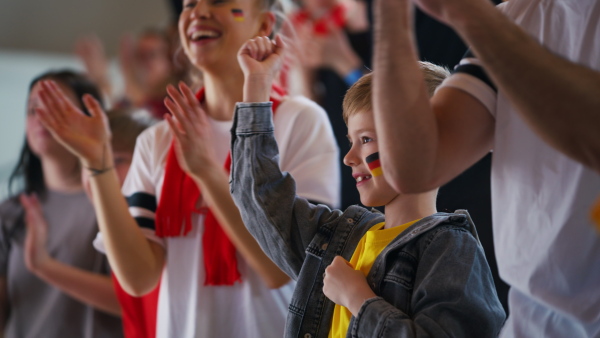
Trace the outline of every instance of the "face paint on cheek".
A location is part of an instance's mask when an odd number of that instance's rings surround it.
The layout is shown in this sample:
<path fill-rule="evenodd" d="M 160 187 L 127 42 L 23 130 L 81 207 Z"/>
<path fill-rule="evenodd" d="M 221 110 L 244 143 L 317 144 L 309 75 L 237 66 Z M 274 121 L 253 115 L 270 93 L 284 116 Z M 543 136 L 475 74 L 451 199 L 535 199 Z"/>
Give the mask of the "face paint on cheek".
<path fill-rule="evenodd" d="M 377 177 L 382 175 L 383 174 L 379 158 L 379 153 L 377 152 L 366 157 L 365 160 L 373 177 Z"/>
<path fill-rule="evenodd" d="M 231 9 L 231 12 L 234 17 L 234 20 L 238 22 L 243 22 L 245 18 L 244 19 L 244 14 L 242 10 L 240 9 Z"/>

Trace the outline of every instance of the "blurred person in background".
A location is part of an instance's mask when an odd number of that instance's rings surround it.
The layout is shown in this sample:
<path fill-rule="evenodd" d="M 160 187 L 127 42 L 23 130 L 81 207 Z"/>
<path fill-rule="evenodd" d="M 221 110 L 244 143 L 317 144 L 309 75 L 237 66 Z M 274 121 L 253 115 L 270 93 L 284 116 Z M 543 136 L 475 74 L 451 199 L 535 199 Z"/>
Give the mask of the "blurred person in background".
<path fill-rule="evenodd" d="M 44 106 L 40 96 L 40 80 L 52 79 L 59 85 L 72 103 L 85 110 L 80 98 L 87 93 L 99 99 L 100 94 L 96 86 L 82 75 L 69 71 L 58 71 L 42 74 L 31 82 L 27 108 L 26 139 L 19 161 L 10 179 L 11 188 L 20 179 L 25 185 L 20 195 L 16 194 L 0 205 L 0 328 L 6 337 L 122 337 L 121 311 L 113 288 L 107 259 L 95 251 L 91 244 L 98 229 L 93 208 L 85 195 L 81 179 L 81 168 L 79 160 L 55 140 L 49 131 L 41 125 L 36 111 Z"/>
<path fill-rule="evenodd" d="M 163 103 L 166 93 L 166 85 L 174 84 L 185 77 L 187 66 L 187 61 L 178 50 L 179 46 L 178 36 L 169 29 L 147 28 L 135 39 L 130 34 L 123 35 L 119 48 L 119 64 L 124 83 L 124 93 L 115 93 L 108 72 L 108 63 L 101 41 L 94 35 L 84 37 L 76 42 L 76 53 L 82 61 L 90 78 L 98 84 L 102 90 L 104 95 L 112 99 L 116 107 L 127 107 L 146 108 L 157 118 L 162 119 L 163 115 L 168 112 Z"/>

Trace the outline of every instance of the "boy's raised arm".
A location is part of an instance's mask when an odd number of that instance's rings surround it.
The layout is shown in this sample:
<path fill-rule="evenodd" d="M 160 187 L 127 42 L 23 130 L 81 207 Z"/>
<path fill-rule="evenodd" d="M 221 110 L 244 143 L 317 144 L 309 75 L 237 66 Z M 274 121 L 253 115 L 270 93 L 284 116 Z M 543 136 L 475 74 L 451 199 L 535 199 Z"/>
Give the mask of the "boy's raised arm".
<path fill-rule="evenodd" d="M 287 173 L 282 173 L 278 165 L 279 153 L 274 137 L 271 104 L 269 97 L 272 81 L 281 62 L 283 43 L 278 36 L 274 45 L 268 38 L 257 38 L 242 47 L 237 57 L 245 74 L 244 95 L 244 103 L 237 103 L 232 132 L 232 147 L 231 190 L 234 200 L 240 211 L 245 225 L 269 257 L 292 278 L 297 278 L 305 256 L 305 250 L 317 232 L 320 225 L 335 220 L 341 213 L 322 205 L 316 206 L 296 195 L 295 180 Z M 268 44 L 273 48 L 261 48 Z"/>

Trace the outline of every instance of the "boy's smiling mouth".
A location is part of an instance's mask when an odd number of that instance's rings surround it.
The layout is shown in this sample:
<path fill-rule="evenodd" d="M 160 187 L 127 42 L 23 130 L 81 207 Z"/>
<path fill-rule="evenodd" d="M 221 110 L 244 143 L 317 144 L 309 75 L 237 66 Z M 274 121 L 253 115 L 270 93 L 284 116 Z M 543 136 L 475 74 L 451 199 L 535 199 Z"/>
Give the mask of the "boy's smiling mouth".
<path fill-rule="evenodd" d="M 371 175 L 363 174 L 353 174 L 353 176 L 355 179 L 357 184 L 359 184 L 368 180 L 372 178 L 372 176 Z"/>

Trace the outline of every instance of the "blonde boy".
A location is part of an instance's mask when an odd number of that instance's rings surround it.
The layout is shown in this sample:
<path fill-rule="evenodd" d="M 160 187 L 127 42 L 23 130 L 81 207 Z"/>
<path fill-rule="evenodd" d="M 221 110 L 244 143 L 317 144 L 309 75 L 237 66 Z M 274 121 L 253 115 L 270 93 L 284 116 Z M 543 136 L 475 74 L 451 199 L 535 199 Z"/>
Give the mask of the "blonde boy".
<path fill-rule="evenodd" d="M 498 334 L 505 316 L 496 294 L 490 271 L 474 227 L 467 213 L 435 213 L 436 190 L 420 194 L 408 195 L 399 194 L 388 184 L 377 160 L 378 142 L 371 107 L 371 74 L 364 76 L 348 91 L 344 103 L 344 111 L 351 148 L 343 162 L 352 169 L 363 204 L 367 206 L 385 206 L 385 215 L 354 205 L 343 212 L 312 204 L 295 194 L 294 178 L 277 167 L 278 149 L 273 136 L 271 104 L 268 100 L 265 74 L 273 74 L 278 65 L 282 47 L 269 45 L 263 39 L 255 39 L 240 52 L 239 59 L 246 77 L 245 102 L 237 104 L 232 139 L 232 175 L 231 190 L 246 225 L 266 253 L 278 266 L 297 282 L 286 325 L 286 337 L 396 337 L 425 336 L 493 337 Z M 448 75 L 445 70 L 428 63 L 420 63 L 431 92 Z"/>

